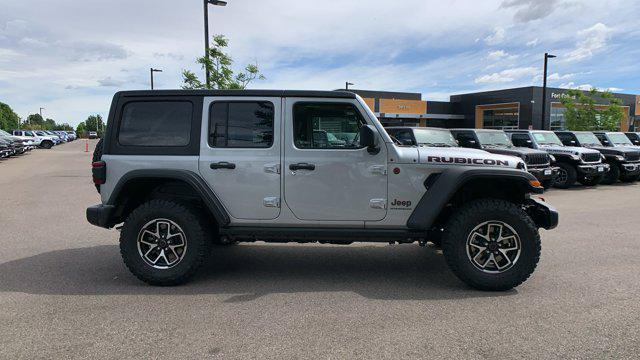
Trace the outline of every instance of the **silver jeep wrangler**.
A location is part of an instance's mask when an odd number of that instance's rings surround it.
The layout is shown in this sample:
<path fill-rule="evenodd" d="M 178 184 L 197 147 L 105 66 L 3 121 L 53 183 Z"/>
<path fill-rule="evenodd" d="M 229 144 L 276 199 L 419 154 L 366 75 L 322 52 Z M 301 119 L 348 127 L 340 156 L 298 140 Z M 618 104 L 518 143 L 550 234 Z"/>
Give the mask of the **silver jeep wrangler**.
<path fill-rule="evenodd" d="M 362 99 L 353 93 L 332 91 L 217 90 L 175 91 L 128 91 L 115 94 L 108 119 L 107 130 L 94 155 L 93 178 L 103 202 L 87 209 L 88 222 L 108 229 L 121 225 L 120 250 L 126 266 L 141 280 L 154 285 L 173 285 L 185 282 L 199 269 L 215 245 L 249 241 L 348 244 L 355 242 L 417 243 L 441 248 L 451 270 L 468 285 L 483 290 L 508 290 L 527 280 L 539 261 L 541 245 L 538 228 L 553 229 L 559 221 L 556 210 L 531 195 L 544 190 L 520 158 L 471 149 L 404 145 L 390 137 Z"/>

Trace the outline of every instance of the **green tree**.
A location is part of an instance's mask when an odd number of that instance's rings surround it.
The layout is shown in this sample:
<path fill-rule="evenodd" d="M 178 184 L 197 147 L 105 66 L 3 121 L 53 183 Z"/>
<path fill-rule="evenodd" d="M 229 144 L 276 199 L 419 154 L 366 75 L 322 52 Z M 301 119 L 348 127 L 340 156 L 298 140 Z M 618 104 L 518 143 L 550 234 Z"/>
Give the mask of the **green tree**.
<path fill-rule="evenodd" d="M 613 131 L 618 130 L 623 118 L 623 110 L 621 106 L 622 103 L 620 99 L 614 97 L 612 93 L 608 91 L 599 92 L 595 87 L 588 91 L 584 91 L 572 89 L 567 91 L 567 96 L 561 97 L 561 102 L 565 109 L 564 115 L 565 121 L 565 126 L 568 130 L 579 131 L 608 130 Z M 597 105 L 606 105 L 604 107 Z"/>
<path fill-rule="evenodd" d="M 80 137 L 85 135 L 86 130 L 86 126 L 85 122 L 82 122 L 78 124 L 75 131 L 76 131 L 76 134 Z"/>
<path fill-rule="evenodd" d="M 9 132 L 14 129 L 18 129 L 20 126 L 20 118 L 12 109 L 9 105 L 4 103 L 0 102 L 0 129 L 2 129 Z"/>
<path fill-rule="evenodd" d="M 90 115 L 84 122 L 85 127 L 85 131 L 95 131 L 97 132 L 99 137 L 102 137 L 105 126 L 101 115 L 97 114 L 95 115 Z"/>
<path fill-rule="evenodd" d="M 33 129 L 43 129 L 44 125 L 44 121 L 43 117 L 39 114 L 35 113 L 37 114 L 29 114 L 26 120 L 26 127 L 24 128 Z"/>
<path fill-rule="evenodd" d="M 228 39 L 223 35 L 215 35 L 213 38 L 213 44 L 209 50 L 209 58 L 201 57 L 196 60 L 201 66 L 203 70 L 208 68 L 209 74 L 210 88 L 217 89 L 244 89 L 253 81 L 257 79 L 261 80 L 265 79 L 264 75 L 260 72 L 257 64 L 250 64 L 245 67 L 243 72 L 235 73 L 232 68 L 233 60 L 230 55 L 224 52 L 229 43 Z M 202 82 L 194 72 L 187 70 L 182 70 L 183 83 L 182 89 L 207 89 L 206 80 Z"/>
<path fill-rule="evenodd" d="M 57 124 L 56 123 L 53 119 L 47 118 L 48 119 L 44 120 L 43 126 L 45 130 L 54 130 Z"/>

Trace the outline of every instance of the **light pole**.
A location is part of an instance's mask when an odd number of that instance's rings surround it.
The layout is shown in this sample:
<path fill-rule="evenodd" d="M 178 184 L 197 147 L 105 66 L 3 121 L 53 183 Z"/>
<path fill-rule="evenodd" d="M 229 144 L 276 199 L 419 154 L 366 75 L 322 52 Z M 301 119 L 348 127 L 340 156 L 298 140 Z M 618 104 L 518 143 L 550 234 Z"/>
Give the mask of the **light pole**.
<path fill-rule="evenodd" d="M 544 57 L 543 83 L 542 96 L 542 113 L 541 124 L 542 130 L 545 130 L 546 126 L 545 127 L 546 105 L 546 97 L 547 79 L 547 75 L 548 59 L 551 58 L 555 58 L 556 56 L 545 52 Z"/>
<path fill-rule="evenodd" d="M 208 4 L 219 6 L 226 6 L 228 2 L 219 0 L 203 0 L 204 20 L 205 45 L 205 59 L 207 60 L 205 65 L 206 87 L 208 90 L 210 87 L 210 81 L 209 76 L 210 78 L 209 65 L 209 31 L 208 8 Z"/>
<path fill-rule="evenodd" d="M 154 72 L 163 72 L 161 71 L 163 70 L 159 69 L 150 68 L 150 76 L 151 90 L 155 89 L 154 88 Z"/>
<path fill-rule="evenodd" d="M 349 82 L 345 82 L 345 90 L 348 90 L 350 85 L 354 85 L 353 83 Z"/>

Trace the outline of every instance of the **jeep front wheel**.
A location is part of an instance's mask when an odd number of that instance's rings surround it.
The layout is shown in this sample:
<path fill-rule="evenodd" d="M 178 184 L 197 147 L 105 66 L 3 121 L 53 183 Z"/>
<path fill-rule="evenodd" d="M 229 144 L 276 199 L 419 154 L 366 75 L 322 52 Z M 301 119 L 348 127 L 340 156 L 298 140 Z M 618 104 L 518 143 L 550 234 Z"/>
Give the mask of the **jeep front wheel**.
<path fill-rule="evenodd" d="M 541 248 L 540 238 L 536 227 L 531 219 L 518 205 L 502 200 L 485 199 L 471 202 L 459 209 L 446 225 L 442 241 L 443 252 L 448 265 L 457 277 L 467 284 L 480 290 L 499 291 L 509 290 L 523 283 L 534 271 L 539 260 Z"/>
<path fill-rule="evenodd" d="M 558 164 L 559 170 L 558 175 L 554 184 L 554 186 L 558 188 L 565 189 L 569 188 L 574 185 L 577 179 L 577 172 L 574 166 L 568 163 L 561 162 Z"/>
<path fill-rule="evenodd" d="M 130 214 L 124 224 L 120 239 L 120 248 L 123 259 L 129 270 L 139 279 L 149 284 L 164 286 L 184 283 L 194 275 L 204 262 L 211 250 L 211 242 L 206 222 L 195 209 L 183 204 L 165 200 L 152 200 L 141 205 Z"/>

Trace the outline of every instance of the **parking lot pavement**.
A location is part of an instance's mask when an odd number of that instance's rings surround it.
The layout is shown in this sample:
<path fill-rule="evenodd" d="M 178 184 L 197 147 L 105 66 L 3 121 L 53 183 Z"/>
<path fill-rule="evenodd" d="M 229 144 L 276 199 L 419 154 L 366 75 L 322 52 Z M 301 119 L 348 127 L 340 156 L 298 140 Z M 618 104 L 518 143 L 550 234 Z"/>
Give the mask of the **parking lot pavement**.
<path fill-rule="evenodd" d="M 150 287 L 136 280 L 123 266 L 117 247 L 118 232 L 90 226 L 85 219 L 85 208 L 100 201 L 90 179 L 90 153 L 84 153 L 84 139 L 0 162 L 0 227 L 2 246 L 0 257 L 0 358 L 129 358 L 138 357 L 195 358 L 571 358 L 636 358 L 640 348 L 640 243 L 638 221 L 640 184 L 552 190 L 544 197 L 561 211 L 560 228 L 544 233 L 541 263 L 531 279 L 515 290 L 503 293 L 485 293 L 468 289 L 450 273 L 440 255 L 416 245 L 281 245 L 245 244 L 217 249 L 204 271 L 194 281 L 184 286 L 168 288 Z"/>

